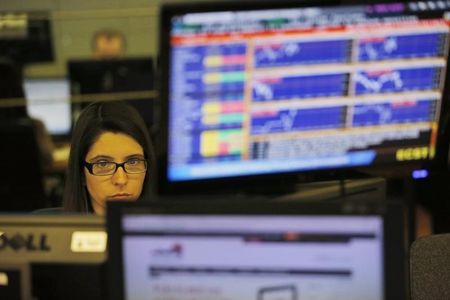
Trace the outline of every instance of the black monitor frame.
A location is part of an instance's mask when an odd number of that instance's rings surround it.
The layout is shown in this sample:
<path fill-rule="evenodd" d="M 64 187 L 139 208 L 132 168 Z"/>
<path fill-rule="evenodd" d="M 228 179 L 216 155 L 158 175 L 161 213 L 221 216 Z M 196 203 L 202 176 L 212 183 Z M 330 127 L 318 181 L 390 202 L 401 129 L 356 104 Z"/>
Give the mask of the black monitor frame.
<path fill-rule="evenodd" d="M 159 91 L 161 106 L 159 136 L 157 145 L 158 167 L 158 192 L 162 194 L 197 193 L 226 191 L 231 192 L 244 190 L 248 187 L 286 186 L 296 182 L 311 181 L 342 178 L 363 172 L 370 172 L 381 168 L 386 171 L 402 168 L 401 176 L 408 174 L 415 169 L 419 168 L 425 163 L 442 160 L 447 157 L 448 139 L 443 133 L 448 121 L 444 120 L 445 113 L 448 109 L 447 99 L 449 78 L 445 78 L 444 88 L 442 95 L 442 104 L 434 160 L 424 156 L 413 157 L 404 161 L 390 162 L 381 162 L 368 166 L 341 167 L 326 169 L 292 171 L 275 174 L 252 175 L 223 177 L 218 178 L 171 181 L 168 176 L 169 159 L 168 155 L 169 131 L 169 119 L 170 77 L 170 69 L 172 62 L 170 56 L 170 24 L 171 16 L 192 12 L 229 11 L 237 10 L 242 11 L 256 9 L 318 7 L 328 7 L 342 5 L 362 5 L 390 3 L 395 1 L 360 1 L 356 0 L 342 1 L 300 1 L 247 1 L 233 1 L 186 3 L 175 3 L 163 5 L 160 14 L 160 55 L 161 63 L 160 72 Z M 427 17 L 433 17 L 442 16 L 442 12 L 427 11 Z"/>
<path fill-rule="evenodd" d="M 51 62 L 55 59 L 51 14 L 47 11 L 2 11 L 0 14 L 2 25 L 0 31 L 0 55 L 8 58 L 22 65 Z M 21 34 L 24 29 L 26 34 Z"/>

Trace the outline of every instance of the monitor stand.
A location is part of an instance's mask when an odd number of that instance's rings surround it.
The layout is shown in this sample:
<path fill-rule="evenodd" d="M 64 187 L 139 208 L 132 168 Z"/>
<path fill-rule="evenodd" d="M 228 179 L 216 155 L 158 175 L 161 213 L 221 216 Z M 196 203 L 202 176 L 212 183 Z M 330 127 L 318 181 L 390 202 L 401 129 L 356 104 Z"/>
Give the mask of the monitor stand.
<path fill-rule="evenodd" d="M 382 209 L 386 198 L 386 184 L 385 179 L 378 177 L 366 177 L 361 178 L 319 181 L 308 183 L 287 184 L 283 182 L 276 184 L 273 183 L 263 187 L 253 187 L 233 192 L 204 194 L 173 195 L 167 196 L 156 195 L 152 200 L 159 201 L 180 201 L 187 204 L 197 202 L 202 202 L 210 204 L 254 202 L 252 203 L 273 202 L 301 202 L 307 204 L 317 204 L 325 206 L 341 207 L 344 212 L 359 212 L 364 213 L 373 212 L 377 212 Z"/>
<path fill-rule="evenodd" d="M 321 203 L 325 204 L 329 203 L 340 204 L 343 210 L 350 212 L 358 211 L 362 213 L 377 210 L 384 204 L 386 197 L 386 182 L 384 178 L 378 177 L 367 177 L 369 178 L 335 180 L 315 182 L 311 183 L 299 184 L 295 192 L 282 195 L 273 198 L 272 201 L 281 202 L 298 201 L 308 203 Z"/>

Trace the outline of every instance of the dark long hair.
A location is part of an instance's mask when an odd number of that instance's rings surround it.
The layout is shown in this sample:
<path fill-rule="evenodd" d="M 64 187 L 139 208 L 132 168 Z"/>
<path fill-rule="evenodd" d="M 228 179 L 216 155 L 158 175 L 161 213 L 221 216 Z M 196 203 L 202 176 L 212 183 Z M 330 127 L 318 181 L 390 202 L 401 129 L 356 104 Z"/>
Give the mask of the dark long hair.
<path fill-rule="evenodd" d="M 90 148 L 100 135 L 105 132 L 111 132 L 127 134 L 133 138 L 140 144 L 144 151 L 145 156 L 148 161 L 148 167 L 141 194 L 140 199 L 150 199 L 152 191 L 152 181 L 155 158 L 153 147 L 146 125 L 139 113 L 131 106 L 123 102 L 95 102 L 88 105 L 81 113 L 74 128 L 72 135 L 71 146 L 63 202 L 65 212 L 91 212 L 92 209 L 87 190 L 84 183 L 84 168 L 83 163 L 86 155 Z"/>

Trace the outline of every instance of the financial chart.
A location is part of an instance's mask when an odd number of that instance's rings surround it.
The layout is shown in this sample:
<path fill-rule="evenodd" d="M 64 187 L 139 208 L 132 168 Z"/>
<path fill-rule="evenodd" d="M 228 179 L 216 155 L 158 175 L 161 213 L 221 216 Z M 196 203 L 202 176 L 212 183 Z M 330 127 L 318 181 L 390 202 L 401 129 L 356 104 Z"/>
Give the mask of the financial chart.
<path fill-rule="evenodd" d="M 197 14 L 173 18 L 171 36 L 169 143 L 169 178 L 175 180 L 198 179 L 365 165 L 381 162 L 433 158 L 447 63 L 449 22 L 440 17 L 427 17 L 408 11 L 407 7 L 387 6 L 383 13 L 367 13 L 369 6 L 351 6 L 352 14 L 338 8 L 293 9 Z M 407 157 L 398 154 L 407 149 L 419 154 Z"/>

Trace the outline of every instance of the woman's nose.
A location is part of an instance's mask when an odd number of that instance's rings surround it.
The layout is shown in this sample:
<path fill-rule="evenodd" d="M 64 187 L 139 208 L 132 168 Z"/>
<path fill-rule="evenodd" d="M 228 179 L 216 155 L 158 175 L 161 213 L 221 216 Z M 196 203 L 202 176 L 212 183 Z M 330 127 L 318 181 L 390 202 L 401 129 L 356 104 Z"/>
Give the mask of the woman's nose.
<path fill-rule="evenodd" d="M 128 176 L 123 167 L 118 167 L 116 171 L 113 175 L 111 179 L 112 179 L 113 184 L 118 185 L 123 185 L 127 183 L 128 177 Z"/>

